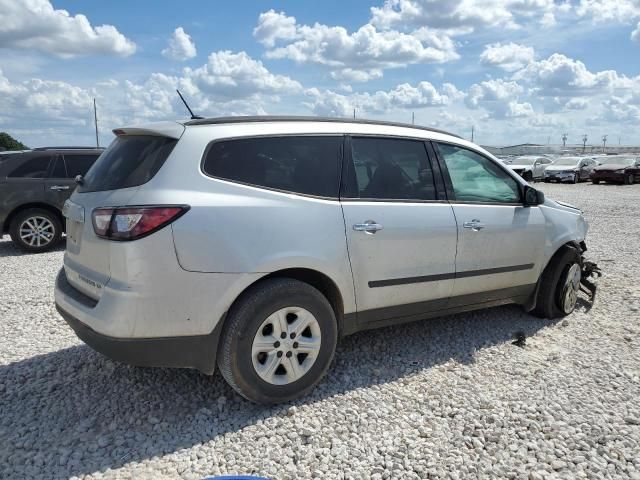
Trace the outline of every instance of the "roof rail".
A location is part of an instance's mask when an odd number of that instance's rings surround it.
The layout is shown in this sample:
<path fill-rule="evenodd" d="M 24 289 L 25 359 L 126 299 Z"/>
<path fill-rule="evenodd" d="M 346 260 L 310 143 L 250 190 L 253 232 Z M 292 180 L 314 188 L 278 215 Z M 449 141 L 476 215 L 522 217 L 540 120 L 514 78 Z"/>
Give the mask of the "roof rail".
<path fill-rule="evenodd" d="M 295 116 L 239 116 L 219 117 L 190 120 L 183 124 L 187 126 L 198 125 L 208 125 L 238 123 L 282 122 L 316 122 L 339 123 L 365 124 L 370 125 L 393 126 L 397 127 L 410 128 L 450 135 L 459 138 L 463 138 L 458 135 L 439 129 L 405 123 L 360 119 L 354 119 L 335 117 Z"/>
<path fill-rule="evenodd" d="M 35 151 L 56 150 L 104 150 L 104 147 L 86 146 L 51 146 L 47 147 L 38 147 L 31 149 Z"/>

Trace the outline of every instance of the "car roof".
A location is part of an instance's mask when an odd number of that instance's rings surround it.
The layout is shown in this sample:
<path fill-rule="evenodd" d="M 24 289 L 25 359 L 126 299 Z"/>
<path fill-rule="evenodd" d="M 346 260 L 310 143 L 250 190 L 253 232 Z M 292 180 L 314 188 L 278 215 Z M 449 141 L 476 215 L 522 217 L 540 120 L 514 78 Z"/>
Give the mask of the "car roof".
<path fill-rule="evenodd" d="M 242 116 L 220 117 L 193 119 L 182 123 L 186 126 L 207 125 L 213 125 L 241 123 L 280 122 L 299 122 L 322 123 L 337 123 L 356 124 L 388 126 L 408 128 L 439 133 L 458 138 L 463 138 L 455 134 L 440 129 L 417 125 L 398 122 L 393 122 L 363 119 L 355 119 L 335 117 L 295 116 L 266 116 Z"/>

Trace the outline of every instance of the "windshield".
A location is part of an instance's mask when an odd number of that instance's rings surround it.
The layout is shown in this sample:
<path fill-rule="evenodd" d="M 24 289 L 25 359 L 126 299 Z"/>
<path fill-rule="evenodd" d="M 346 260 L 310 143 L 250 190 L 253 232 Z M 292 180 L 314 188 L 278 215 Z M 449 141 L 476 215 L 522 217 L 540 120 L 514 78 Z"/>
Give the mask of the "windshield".
<path fill-rule="evenodd" d="M 599 160 L 599 163 L 605 165 L 626 165 L 630 166 L 635 164 L 635 158 L 631 157 L 612 157 Z"/>
<path fill-rule="evenodd" d="M 532 165 L 538 160 L 537 158 L 525 157 L 515 158 L 512 162 L 509 162 L 514 165 Z"/>
<path fill-rule="evenodd" d="M 573 166 L 578 164 L 581 159 L 573 157 L 568 157 L 570 158 L 560 158 L 553 162 L 553 165 L 560 165 Z"/>

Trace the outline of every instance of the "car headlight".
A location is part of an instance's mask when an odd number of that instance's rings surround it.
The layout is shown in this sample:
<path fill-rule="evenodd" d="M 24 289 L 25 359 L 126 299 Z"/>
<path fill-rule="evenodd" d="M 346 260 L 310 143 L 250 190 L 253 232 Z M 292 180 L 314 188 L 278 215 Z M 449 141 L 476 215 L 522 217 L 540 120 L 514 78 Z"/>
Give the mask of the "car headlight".
<path fill-rule="evenodd" d="M 616 173 L 624 173 L 625 171 L 625 169 L 619 169 L 614 172 Z"/>

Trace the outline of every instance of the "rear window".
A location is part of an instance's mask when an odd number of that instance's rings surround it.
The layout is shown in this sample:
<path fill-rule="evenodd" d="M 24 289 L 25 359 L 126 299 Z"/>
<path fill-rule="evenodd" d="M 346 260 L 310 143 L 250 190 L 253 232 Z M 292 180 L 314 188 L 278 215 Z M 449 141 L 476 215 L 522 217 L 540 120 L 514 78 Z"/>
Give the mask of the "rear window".
<path fill-rule="evenodd" d="M 211 176 L 223 179 L 296 193 L 326 197 L 337 197 L 339 190 L 339 169 L 343 139 L 339 136 L 282 136 L 238 139 L 214 142 L 206 152 L 203 167 L 204 172 Z"/>
<path fill-rule="evenodd" d="M 176 144 L 178 140 L 156 136 L 137 135 L 117 137 L 102 154 L 85 175 L 83 184 L 78 187 L 77 192 L 87 192 L 112 190 L 138 186 L 148 182 L 160 169 Z"/>

